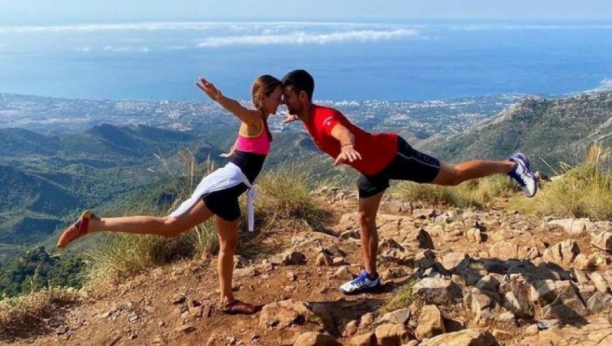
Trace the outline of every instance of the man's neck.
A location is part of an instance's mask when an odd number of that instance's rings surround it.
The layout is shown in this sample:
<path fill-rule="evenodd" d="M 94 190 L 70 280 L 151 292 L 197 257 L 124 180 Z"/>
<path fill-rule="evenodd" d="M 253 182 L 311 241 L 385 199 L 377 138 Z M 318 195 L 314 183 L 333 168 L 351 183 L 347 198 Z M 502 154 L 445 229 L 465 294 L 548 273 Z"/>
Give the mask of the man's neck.
<path fill-rule="evenodd" d="M 314 107 L 315 106 L 311 103 L 300 112 L 300 114 L 298 114 L 298 118 L 304 122 L 306 124 L 310 122 L 311 118 L 312 111 Z"/>

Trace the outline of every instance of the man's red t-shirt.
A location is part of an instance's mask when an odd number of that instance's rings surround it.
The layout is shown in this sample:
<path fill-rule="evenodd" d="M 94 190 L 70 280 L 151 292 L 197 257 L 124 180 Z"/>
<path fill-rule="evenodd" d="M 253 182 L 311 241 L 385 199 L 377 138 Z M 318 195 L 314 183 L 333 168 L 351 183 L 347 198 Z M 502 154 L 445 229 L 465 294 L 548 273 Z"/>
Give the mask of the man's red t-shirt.
<path fill-rule="evenodd" d="M 344 115 L 335 109 L 321 106 L 313 105 L 310 121 L 304 125 L 315 143 L 321 150 L 335 158 L 341 153 L 341 143 L 331 135 L 332 129 L 339 124 L 347 128 L 355 136 L 355 145 L 354 149 L 361 154 L 362 159 L 351 162 L 344 162 L 362 173 L 369 176 L 377 174 L 387 167 L 396 156 L 398 151 L 398 138 L 396 134 L 390 133 L 368 133 L 352 124 Z"/>

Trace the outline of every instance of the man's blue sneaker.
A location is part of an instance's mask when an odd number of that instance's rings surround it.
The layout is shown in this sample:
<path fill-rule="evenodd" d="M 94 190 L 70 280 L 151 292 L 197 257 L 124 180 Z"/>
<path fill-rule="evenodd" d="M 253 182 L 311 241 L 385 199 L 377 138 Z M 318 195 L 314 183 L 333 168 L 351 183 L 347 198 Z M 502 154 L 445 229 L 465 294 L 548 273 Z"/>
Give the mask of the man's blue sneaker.
<path fill-rule="evenodd" d="M 369 275 L 366 271 L 362 271 L 359 276 L 355 279 L 351 281 L 347 282 L 340 287 L 340 291 L 345 294 L 350 295 L 359 294 L 364 293 L 377 292 L 381 291 L 382 287 L 379 274 L 378 273 L 375 279 L 370 279 Z"/>
<path fill-rule="evenodd" d="M 537 192 L 537 182 L 533 173 L 530 168 L 530 164 L 528 159 L 523 153 L 517 152 L 508 159 L 516 164 L 515 168 L 508 175 L 517 182 L 521 187 L 526 196 L 530 198 L 534 196 Z"/>

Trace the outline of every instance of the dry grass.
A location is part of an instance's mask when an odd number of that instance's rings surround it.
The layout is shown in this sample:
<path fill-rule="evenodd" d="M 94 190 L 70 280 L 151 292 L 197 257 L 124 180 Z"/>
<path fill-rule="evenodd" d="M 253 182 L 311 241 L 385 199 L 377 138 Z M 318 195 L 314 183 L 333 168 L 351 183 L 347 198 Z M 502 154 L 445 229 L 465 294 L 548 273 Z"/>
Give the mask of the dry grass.
<path fill-rule="evenodd" d="M 453 187 L 449 187 L 426 184 L 420 184 L 409 182 L 403 182 L 399 184 L 393 189 L 393 193 L 397 194 L 404 198 L 414 202 L 420 202 L 431 205 L 444 205 L 453 206 L 461 208 L 486 208 L 495 198 L 517 190 L 517 185 L 512 182 L 507 176 L 501 175 L 496 175 L 490 177 L 466 182 L 458 186 Z"/>
<path fill-rule="evenodd" d="M 89 264 L 88 279 L 91 285 L 102 284 L 102 281 L 112 282 L 118 278 L 129 276 L 149 268 L 166 264 L 179 260 L 208 257 L 216 253 L 219 248 L 218 236 L 213 221 L 210 220 L 179 236 L 174 238 L 125 234 L 109 234 L 101 247 L 88 253 Z M 252 252 L 260 249 L 252 243 L 258 240 L 257 235 L 271 228 L 286 230 L 287 228 L 302 227 L 306 224 L 316 229 L 322 226 L 327 214 L 314 200 L 310 194 L 308 176 L 304 171 L 297 168 L 288 168 L 265 173 L 258 179 L 256 207 L 257 231 L 254 236 L 241 230 L 237 253 L 246 247 Z M 194 175 L 203 176 L 215 168 L 208 163 L 202 173 L 196 175 L 192 160 L 186 160 L 186 177 L 172 177 L 171 191 L 178 197 L 171 210 L 181 201 L 189 197 L 199 179 L 195 179 Z M 160 210 L 158 206 L 143 204 L 136 210 L 132 209 L 126 214 L 133 215 L 167 215 L 169 210 Z M 246 209 L 243 204 L 242 209 L 242 230 L 246 229 Z"/>
<path fill-rule="evenodd" d="M 24 330 L 34 330 L 41 321 L 51 316 L 54 311 L 62 307 L 76 305 L 80 300 L 78 293 L 70 289 L 50 288 L 33 293 L 0 301 L 0 341 L 4 338 L 9 338 L 13 335 L 21 333 Z"/>
<path fill-rule="evenodd" d="M 122 233 L 107 234 L 104 242 L 101 246 L 87 254 L 89 269 L 86 276 L 90 285 L 100 284 L 104 281 L 112 281 L 118 278 L 132 275 L 145 269 L 170 263 L 178 260 L 194 258 L 210 255 L 217 251 L 219 246 L 217 234 L 212 221 L 208 221 L 179 236 L 171 238 L 149 235 L 138 235 Z M 132 208 L 126 212 L 126 215 L 150 215 L 165 216 L 181 202 L 189 197 L 199 181 L 199 177 L 205 176 L 215 169 L 214 165 L 208 160 L 200 169 L 196 169 L 194 156 L 187 152 L 182 152 L 180 156 L 183 162 L 185 170 L 182 177 L 172 174 L 165 159 L 159 158 L 161 163 L 170 174 L 170 190 L 177 198 L 170 208 L 165 208 L 145 202 Z"/>
<path fill-rule="evenodd" d="M 418 281 L 417 279 L 410 279 L 407 283 L 400 287 L 386 303 L 379 310 L 384 313 L 391 312 L 403 308 L 409 307 L 416 298 L 412 295 L 413 287 Z"/>
<path fill-rule="evenodd" d="M 258 179 L 257 187 L 258 197 L 256 203 L 256 216 L 263 229 L 285 225 L 289 223 L 295 226 L 306 224 L 315 229 L 323 228 L 329 213 L 317 203 L 309 192 L 314 189 L 315 183 L 311 180 L 307 170 L 296 167 L 288 167 L 268 172 Z"/>
<path fill-rule="evenodd" d="M 531 199 L 522 197 L 513 199 L 510 204 L 510 208 L 529 214 L 540 216 L 575 217 L 587 217 L 597 220 L 612 220 L 612 170 L 610 169 L 612 161 L 612 153 L 609 148 L 605 148 L 600 145 L 596 144 L 588 148 L 584 161 L 575 167 L 571 167 L 565 164 L 561 164 L 561 170 L 557 173 L 562 175 L 562 178 L 542 186 L 537 196 Z"/>

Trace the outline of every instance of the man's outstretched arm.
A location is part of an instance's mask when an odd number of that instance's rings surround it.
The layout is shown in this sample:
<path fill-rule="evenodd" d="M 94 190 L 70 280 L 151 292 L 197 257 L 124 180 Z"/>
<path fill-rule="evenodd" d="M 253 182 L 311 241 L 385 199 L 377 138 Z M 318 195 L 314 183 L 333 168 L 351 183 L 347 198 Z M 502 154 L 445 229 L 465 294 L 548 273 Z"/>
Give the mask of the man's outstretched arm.
<path fill-rule="evenodd" d="M 341 152 L 336 159 L 334 165 L 338 165 L 339 163 L 343 163 L 347 161 L 352 162 L 356 160 L 361 159 L 361 155 L 354 149 L 355 143 L 355 136 L 344 126 L 340 124 L 336 124 L 333 128 L 331 132 L 331 136 L 338 140 L 341 146 Z"/>

